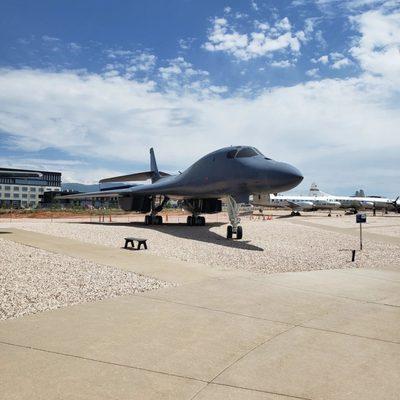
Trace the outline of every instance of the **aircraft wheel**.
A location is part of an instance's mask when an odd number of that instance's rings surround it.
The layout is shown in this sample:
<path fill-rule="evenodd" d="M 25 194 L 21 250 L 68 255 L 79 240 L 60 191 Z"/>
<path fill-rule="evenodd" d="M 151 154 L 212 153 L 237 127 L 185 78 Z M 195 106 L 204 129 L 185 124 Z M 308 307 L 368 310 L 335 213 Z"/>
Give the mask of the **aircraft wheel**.
<path fill-rule="evenodd" d="M 291 216 L 295 216 L 296 215 L 295 211 L 292 211 L 291 214 Z"/>
<path fill-rule="evenodd" d="M 198 217 L 194 217 L 194 225 L 199 226 L 204 226 L 205 224 L 205 218 L 201 216 L 196 216 Z"/>
<path fill-rule="evenodd" d="M 163 224 L 163 220 L 162 216 L 156 216 L 155 219 L 157 225 L 161 225 Z"/>
<path fill-rule="evenodd" d="M 238 239 L 242 239 L 243 235 L 243 231 L 242 226 L 238 226 L 237 228 L 237 232 L 236 237 Z"/>
<path fill-rule="evenodd" d="M 228 225 L 227 230 L 227 239 L 232 239 L 233 233 L 233 227 L 230 225 Z"/>
<path fill-rule="evenodd" d="M 149 224 L 150 220 L 149 222 L 150 218 L 149 217 L 151 216 L 147 215 L 145 217 L 145 225 L 149 225 Z"/>
<path fill-rule="evenodd" d="M 187 219 L 187 225 L 190 226 L 193 224 L 193 220 L 192 216 L 188 216 Z"/>

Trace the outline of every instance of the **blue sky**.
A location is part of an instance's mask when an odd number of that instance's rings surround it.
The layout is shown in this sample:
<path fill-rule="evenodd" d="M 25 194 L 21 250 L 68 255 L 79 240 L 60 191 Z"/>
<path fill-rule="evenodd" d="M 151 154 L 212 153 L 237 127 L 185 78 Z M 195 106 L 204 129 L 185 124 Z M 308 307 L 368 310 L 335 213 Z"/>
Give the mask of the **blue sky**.
<path fill-rule="evenodd" d="M 254 145 L 270 157 L 294 163 L 307 177 L 298 191 L 306 191 L 311 182 L 316 181 L 323 190 L 346 194 L 362 187 L 369 194 L 396 195 L 400 190 L 399 157 L 400 11 L 399 2 L 391 0 L 368 0 L 216 1 L 35 1 L 13 1 L 0 2 L 0 163 L 10 166 L 48 168 L 62 171 L 66 181 L 92 182 L 110 174 L 126 173 L 147 168 L 149 147 L 154 146 L 161 166 L 172 172 L 183 169 L 204 153 L 226 145 L 243 143 Z"/>

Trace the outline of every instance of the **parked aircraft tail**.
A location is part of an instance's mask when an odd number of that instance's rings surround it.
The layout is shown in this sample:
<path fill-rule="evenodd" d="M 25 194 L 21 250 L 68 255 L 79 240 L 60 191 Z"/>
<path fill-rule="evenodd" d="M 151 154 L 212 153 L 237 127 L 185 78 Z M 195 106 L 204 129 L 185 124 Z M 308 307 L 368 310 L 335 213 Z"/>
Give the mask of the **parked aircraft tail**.
<path fill-rule="evenodd" d="M 153 182 L 159 179 L 160 179 L 161 176 L 158 169 L 156 160 L 153 148 L 150 148 L 150 170 L 152 174 L 151 178 Z"/>
<path fill-rule="evenodd" d="M 323 196 L 327 196 L 330 195 L 324 192 L 320 191 L 316 183 L 312 183 L 309 191 L 309 195 L 312 196 L 319 197 Z"/>
<path fill-rule="evenodd" d="M 154 182 L 163 177 L 171 175 L 165 172 L 159 171 L 157 165 L 155 157 L 153 147 L 150 150 L 150 171 L 148 171 L 119 176 L 108 178 L 101 179 L 98 183 L 121 182 L 144 181 L 150 179 Z"/>

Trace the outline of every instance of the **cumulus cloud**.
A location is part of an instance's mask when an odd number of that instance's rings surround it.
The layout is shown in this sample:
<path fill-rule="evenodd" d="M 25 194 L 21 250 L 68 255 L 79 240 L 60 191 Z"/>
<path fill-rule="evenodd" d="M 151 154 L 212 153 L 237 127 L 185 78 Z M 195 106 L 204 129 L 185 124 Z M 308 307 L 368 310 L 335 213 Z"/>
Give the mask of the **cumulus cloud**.
<path fill-rule="evenodd" d="M 306 75 L 312 78 L 316 78 L 319 77 L 319 69 L 317 68 L 313 68 L 311 69 L 310 69 L 306 71 Z"/>
<path fill-rule="evenodd" d="M 317 64 L 319 63 L 323 65 L 326 65 L 331 64 L 328 66 L 332 69 L 339 69 L 352 65 L 353 63 L 349 58 L 338 52 L 333 52 L 328 55 L 323 55 L 318 58 L 312 58 L 311 61 L 312 63 Z M 317 70 L 318 69 L 314 69 L 310 71 Z M 307 75 L 311 76 L 310 74 Z"/>
<path fill-rule="evenodd" d="M 400 12 L 386 14 L 381 10 L 377 10 L 367 12 L 352 18 L 352 20 L 360 32 L 360 37 L 356 45 L 352 47 L 351 52 L 352 56 L 358 61 L 363 69 L 370 73 L 383 76 L 395 82 L 400 83 Z"/>
<path fill-rule="evenodd" d="M 145 51 L 118 49 L 108 49 L 104 51 L 109 61 L 104 69 L 107 76 L 123 76 L 128 79 L 135 77 L 136 79 L 139 75 L 146 77 L 155 69 L 157 58 L 155 55 Z"/>
<path fill-rule="evenodd" d="M 215 52 L 225 52 L 241 60 L 247 60 L 268 55 L 280 51 L 286 51 L 294 56 L 299 53 L 302 42 L 307 40 L 307 34 L 303 31 L 292 32 L 292 26 L 288 18 L 286 17 L 271 25 L 267 23 L 260 23 L 256 21 L 256 31 L 248 33 L 240 33 L 232 26 L 228 22 L 227 18 L 214 18 L 213 25 L 208 34 L 208 40 L 202 47 L 208 51 Z M 307 28 L 310 32 L 310 24 L 307 24 Z"/>
<path fill-rule="evenodd" d="M 325 65 L 328 64 L 329 60 L 329 56 L 327 55 L 324 55 L 320 56 L 320 57 L 316 59 L 317 58 L 313 58 L 310 60 L 314 63 L 321 63 Z"/>

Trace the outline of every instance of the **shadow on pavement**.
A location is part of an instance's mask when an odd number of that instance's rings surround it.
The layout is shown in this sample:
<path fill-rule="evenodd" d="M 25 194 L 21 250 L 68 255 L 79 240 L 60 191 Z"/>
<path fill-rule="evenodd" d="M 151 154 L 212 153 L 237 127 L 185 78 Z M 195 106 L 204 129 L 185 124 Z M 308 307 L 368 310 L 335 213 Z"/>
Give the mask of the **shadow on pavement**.
<path fill-rule="evenodd" d="M 134 226 L 139 228 L 157 231 L 174 236 L 178 238 L 182 238 L 194 240 L 201 242 L 212 243 L 221 246 L 240 249 L 242 250 L 257 251 L 264 251 L 263 248 L 250 244 L 250 241 L 240 240 L 241 241 L 233 240 L 229 240 L 222 236 L 214 232 L 210 231 L 210 228 L 223 225 L 226 223 L 207 223 L 206 226 L 187 226 L 186 224 L 178 223 L 165 223 L 162 225 L 145 225 L 144 222 L 137 222 L 121 223 L 117 222 L 113 223 L 83 222 L 69 222 L 74 223 L 92 225 L 100 225 L 113 227 L 118 226 L 130 227 Z"/>

